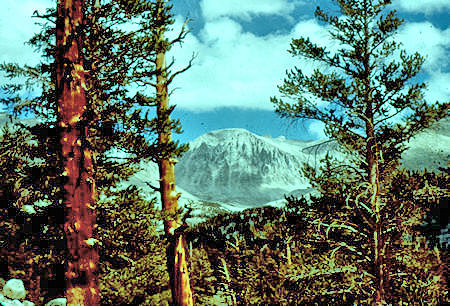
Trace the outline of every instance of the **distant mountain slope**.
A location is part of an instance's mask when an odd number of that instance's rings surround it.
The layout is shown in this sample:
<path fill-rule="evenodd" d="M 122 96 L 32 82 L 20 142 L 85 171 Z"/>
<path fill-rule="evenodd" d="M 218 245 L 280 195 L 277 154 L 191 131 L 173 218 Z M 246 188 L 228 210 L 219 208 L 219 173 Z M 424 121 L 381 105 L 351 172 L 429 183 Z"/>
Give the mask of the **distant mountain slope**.
<path fill-rule="evenodd" d="M 226 129 L 205 133 L 190 143 L 190 150 L 183 155 L 176 167 L 177 185 L 199 198 L 210 201 L 219 201 L 246 206 L 258 205 L 282 199 L 285 194 L 292 194 L 305 193 L 310 186 L 299 172 L 305 163 L 316 165 L 328 153 L 333 156 L 342 157 L 341 153 L 337 152 L 338 146 L 336 141 L 323 140 L 319 141 L 302 141 L 290 140 L 283 137 L 273 138 L 269 136 L 259 136 L 243 129 Z M 409 142 L 409 148 L 403 155 L 402 164 L 407 168 L 413 170 L 421 170 L 425 168 L 436 171 L 440 167 L 445 167 L 449 160 L 450 152 L 450 118 L 445 118 L 432 127 L 420 133 Z"/>
<path fill-rule="evenodd" d="M 176 167 L 177 184 L 197 197 L 207 200 L 215 200 L 240 204 L 250 206 L 260 205 L 281 198 L 286 194 L 294 190 L 308 188 L 310 184 L 298 173 L 304 163 L 311 160 L 310 154 L 302 153 L 303 149 L 311 145 L 311 143 L 280 138 L 273 138 L 265 136 L 257 136 L 244 129 L 226 129 L 212 132 L 203 135 L 190 143 L 190 150 L 183 155 Z"/>
<path fill-rule="evenodd" d="M 337 142 L 328 140 L 308 141 L 289 140 L 283 137 L 258 136 L 244 129 L 226 129 L 210 132 L 202 135 L 190 143 L 190 150 L 186 152 L 176 165 L 176 176 L 177 190 L 182 193 L 180 200 L 182 207 L 192 202 L 199 209 L 198 214 L 213 214 L 224 210 L 228 211 L 278 202 L 286 194 L 306 194 L 311 191 L 309 184 L 299 171 L 305 163 L 317 165 L 327 152 L 334 156 L 339 156 Z M 422 132 L 410 141 L 409 148 L 403 155 L 402 164 L 412 170 L 426 169 L 435 170 L 446 165 L 449 160 L 450 152 L 450 119 L 446 118 L 434 126 Z M 136 185 L 151 197 L 153 190 L 145 184 L 148 182 L 155 186 L 159 186 L 157 165 L 152 163 L 141 163 L 142 170 L 132 177 L 124 185 Z M 7 113 L 0 113 L 0 127 L 7 121 Z M 37 123 L 35 119 L 26 119 L 27 124 Z"/>
<path fill-rule="evenodd" d="M 15 119 L 11 119 L 8 113 L 6 112 L 0 112 L 0 133 L 1 135 L 1 130 L 7 123 L 10 127 L 11 128 L 12 127 L 19 122 L 21 122 L 21 123 L 29 126 L 33 126 L 39 123 L 39 121 L 38 120 L 34 118 L 30 118 L 19 120 Z"/>
<path fill-rule="evenodd" d="M 436 171 L 441 167 L 445 167 L 450 160 L 450 118 L 448 117 L 443 119 L 433 126 L 420 133 L 410 140 L 408 144 L 409 148 L 402 156 L 402 163 L 406 168 L 414 170 L 422 170 L 424 169 Z"/>

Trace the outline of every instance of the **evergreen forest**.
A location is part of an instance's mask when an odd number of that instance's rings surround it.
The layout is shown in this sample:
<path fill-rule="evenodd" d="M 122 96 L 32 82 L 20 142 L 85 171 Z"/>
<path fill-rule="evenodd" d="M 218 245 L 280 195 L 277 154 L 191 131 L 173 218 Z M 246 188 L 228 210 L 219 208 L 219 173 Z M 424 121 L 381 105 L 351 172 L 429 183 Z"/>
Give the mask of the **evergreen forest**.
<path fill-rule="evenodd" d="M 190 222 L 191 210 L 178 204 L 180 195 L 176 190 L 175 163 L 190 147 L 173 140 L 173 135 L 183 132 L 181 122 L 172 115 L 176 105 L 169 103 L 173 80 L 195 64 L 196 54 L 177 71 L 167 54 L 174 45 L 182 44 L 189 31 L 189 19 L 179 28 L 174 28 L 173 4 L 167 0 L 57 0 L 53 8 L 33 13 L 41 32 L 31 33 L 29 43 L 41 56 L 40 64 L 33 66 L 0 62 L 0 70 L 8 81 L 1 84 L 0 102 L 7 107 L 9 118 L 0 131 L 0 279 L 22 279 L 27 291 L 27 299 L 36 305 L 43 305 L 56 298 L 67 297 L 67 305 L 441 305 L 448 304 L 448 245 L 440 244 L 434 212 L 449 205 L 449 163 L 437 171 L 411 171 L 401 165 L 401 156 L 414 136 L 448 118 L 450 101 L 426 101 L 423 96 L 427 85 L 416 81 L 426 59 L 418 53 L 408 54 L 392 37 L 404 22 L 390 6 L 391 0 L 336 0 L 339 15 L 316 8 L 315 19 L 329 26 L 331 38 L 343 47 L 335 51 L 314 43 L 307 37 L 294 37 L 285 56 L 308 59 L 328 69 L 316 69 L 310 75 L 299 67 L 292 67 L 278 86 L 279 96 L 267 97 L 278 115 L 291 121 L 312 119 L 323 123 L 327 137 L 336 141 L 342 154 L 349 157 L 342 161 L 327 155 L 317 168 L 307 165 L 298 170 L 317 192 L 309 196 L 286 196 L 283 207 L 262 206 L 232 213 L 223 212 L 196 224 Z M 135 186 L 124 187 L 124 182 L 140 170 L 142 163 L 158 164 L 160 186 L 148 185 L 154 193 L 148 194 Z M 220 208 L 218 203 L 203 204 Z"/>

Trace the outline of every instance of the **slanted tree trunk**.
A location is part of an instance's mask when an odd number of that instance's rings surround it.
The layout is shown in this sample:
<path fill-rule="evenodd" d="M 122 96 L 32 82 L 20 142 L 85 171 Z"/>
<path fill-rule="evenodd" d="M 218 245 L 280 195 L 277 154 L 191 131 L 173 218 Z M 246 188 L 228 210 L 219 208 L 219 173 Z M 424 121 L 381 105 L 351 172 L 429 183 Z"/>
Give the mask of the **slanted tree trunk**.
<path fill-rule="evenodd" d="M 191 290 L 184 237 L 182 232 L 175 231 L 179 226 L 179 220 L 174 220 L 171 218 L 167 218 L 164 223 L 165 234 L 169 237 L 170 241 L 167 252 L 168 257 L 167 260 L 170 278 L 173 305 L 193 305 L 193 295 Z M 172 142 L 171 133 L 169 111 L 169 102 L 167 86 L 168 82 L 166 65 L 165 60 L 165 48 L 162 47 L 164 43 L 164 28 L 160 27 L 158 34 L 156 65 L 157 79 L 156 89 L 157 105 L 157 116 L 161 123 L 158 139 L 159 146 L 163 148 Z M 174 215 L 178 207 L 178 201 L 180 194 L 176 192 L 175 181 L 175 174 L 174 167 L 177 160 L 171 158 L 161 158 L 159 161 L 160 185 L 160 190 L 162 206 L 163 210 Z M 158 0 L 159 8 L 157 19 L 162 15 L 163 0 Z"/>
<path fill-rule="evenodd" d="M 94 161 L 89 143 L 87 121 L 85 117 L 86 105 L 85 90 L 86 86 L 82 55 L 81 56 L 83 37 L 82 33 L 84 0 L 59 0 L 57 6 L 56 45 L 56 84 L 61 148 L 63 168 L 64 188 L 64 201 L 66 218 L 65 225 L 68 253 L 66 268 L 66 296 L 68 305 L 99 305 L 99 291 L 97 275 L 98 263 L 98 254 L 95 245 L 95 241 L 92 237 L 96 221 L 94 206 L 96 195 L 94 173 Z"/>

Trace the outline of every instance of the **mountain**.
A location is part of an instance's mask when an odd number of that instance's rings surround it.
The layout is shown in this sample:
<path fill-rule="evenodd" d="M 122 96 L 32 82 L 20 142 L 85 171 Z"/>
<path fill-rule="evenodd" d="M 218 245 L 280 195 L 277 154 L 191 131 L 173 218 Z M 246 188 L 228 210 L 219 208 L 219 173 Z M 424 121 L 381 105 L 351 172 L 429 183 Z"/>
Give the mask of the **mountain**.
<path fill-rule="evenodd" d="M 305 163 L 317 166 L 320 160 L 328 153 L 335 157 L 344 158 L 342 154 L 338 152 L 338 145 L 336 141 L 328 140 L 306 141 L 291 140 L 284 137 L 273 138 L 269 136 L 258 136 L 244 129 L 225 129 L 207 133 L 190 142 L 190 149 L 180 159 L 175 168 L 177 185 L 194 196 L 205 201 L 232 203 L 236 207 L 248 207 L 259 206 L 269 202 L 275 203 L 286 195 L 295 195 L 306 194 L 311 191 L 309 184 L 299 172 Z M 424 168 L 435 171 L 447 165 L 450 155 L 450 118 L 445 118 L 433 126 L 418 134 L 409 141 L 408 148 L 402 155 L 402 163 L 408 170 L 423 170 Z"/>
<path fill-rule="evenodd" d="M 175 168 L 177 185 L 199 198 L 210 201 L 220 201 L 248 207 L 262 205 L 268 202 L 280 199 L 286 194 L 296 190 L 307 190 L 310 186 L 306 180 L 298 173 L 305 163 L 309 162 L 318 157 L 303 150 L 318 142 L 306 142 L 287 139 L 283 137 L 273 138 L 269 136 L 258 136 L 244 129 L 225 129 L 207 133 L 199 137 L 189 144 L 191 148 L 180 159 Z M 322 151 L 319 155 L 323 155 Z"/>
<path fill-rule="evenodd" d="M 450 118 L 448 117 L 439 121 L 439 123 L 423 131 L 411 139 L 408 144 L 409 148 L 402 156 L 402 164 L 407 168 L 413 170 L 422 170 L 424 169 L 436 171 L 441 167 L 445 167 L 450 160 Z"/>
<path fill-rule="evenodd" d="M 0 135 L 2 134 L 2 130 L 5 125 L 8 124 L 11 131 L 13 131 L 18 127 L 15 127 L 15 124 L 19 123 L 19 122 L 25 125 L 29 126 L 33 126 L 39 123 L 38 119 L 32 118 L 28 118 L 19 120 L 11 117 L 7 112 L 0 112 Z"/>
<path fill-rule="evenodd" d="M 200 219 L 228 211 L 237 211 L 250 207 L 266 205 L 282 205 L 284 195 L 305 195 L 313 191 L 309 184 L 299 171 L 306 162 L 316 167 L 326 153 L 339 158 L 344 158 L 337 150 L 339 145 L 334 141 L 327 140 L 305 141 L 287 139 L 282 136 L 275 138 L 256 135 L 244 129 L 224 129 L 203 134 L 189 144 L 191 148 L 179 160 L 175 167 L 177 190 L 181 193 L 180 206 L 193 206 L 194 211 L 193 215 Z M 450 155 L 450 119 L 446 118 L 410 140 L 408 149 L 402 156 L 402 165 L 413 170 L 426 169 L 435 170 L 446 166 Z M 146 183 L 159 186 L 157 164 L 142 162 L 140 171 L 122 185 L 135 185 L 141 189 L 150 197 L 160 198 Z M 6 122 L 6 114 L 0 113 L 0 124 Z"/>

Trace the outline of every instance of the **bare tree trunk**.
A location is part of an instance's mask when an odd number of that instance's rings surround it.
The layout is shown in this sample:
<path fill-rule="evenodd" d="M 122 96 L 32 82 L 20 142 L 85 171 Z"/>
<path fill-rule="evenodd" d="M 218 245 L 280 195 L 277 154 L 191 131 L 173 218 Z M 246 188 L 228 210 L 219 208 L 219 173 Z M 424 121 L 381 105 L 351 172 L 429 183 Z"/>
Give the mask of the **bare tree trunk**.
<path fill-rule="evenodd" d="M 376 304 L 384 304 L 385 300 L 385 280 L 386 276 L 384 272 L 384 263 L 383 259 L 384 255 L 384 240 L 382 235 L 383 223 L 382 217 L 380 211 L 381 207 L 379 175 L 379 155 L 376 137 L 373 124 L 372 104 L 369 97 L 369 101 L 366 107 L 366 124 L 367 146 L 367 152 L 366 161 L 368 166 L 369 184 L 371 189 L 370 198 L 370 207 L 375 216 L 375 228 L 373 234 L 373 246 L 374 260 L 375 274 L 377 282 L 376 286 L 377 290 L 376 299 Z"/>
<path fill-rule="evenodd" d="M 86 87 L 82 56 L 81 56 L 83 37 L 82 33 L 84 0 L 59 0 L 57 8 L 56 43 L 56 84 L 58 105 L 59 125 L 61 130 L 60 141 L 62 152 L 64 187 L 64 201 L 66 212 L 65 230 L 69 254 L 67 259 L 66 276 L 66 296 L 68 305 L 99 305 L 100 298 L 97 275 L 98 263 L 98 255 L 94 239 L 92 238 L 96 220 L 95 212 L 93 207 L 96 197 L 96 192 L 94 174 L 94 162 L 89 143 L 87 122 L 84 117 L 86 109 L 86 100 L 85 91 Z"/>
<path fill-rule="evenodd" d="M 169 272 L 173 303 L 175 305 L 193 305 L 193 296 L 191 288 L 187 260 L 186 247 L 182 231 L 179 233 L 175 231 L 179 226 L 179 220 L 174 220 L 169 218 L 164 221 L 165 234 L 170 238 L 170 242 L 167 253 L 168 257 L 167 260 Z M 158 49 L 156 60 L 157 82 L 156 87 L 157 103 L 157 116 L 161 123 L 158 140 L 160 147 L 163 148 L 172 142 L 171 131 L 168 126 L 170 121 L 169 112 L 169 102 L 167 88 L 167 73 L 165 59 L 165 51 L 162 47 L 164 40 L 164 28 L 161 27 L 158 32 L 158 41 L 156 45 Z M 180 194 L 176 192 L 175 183 L 175 173 L 174 168 L 176 161 L 174 158 L 163 159 L 159 160 L 160 184 L 160 191 L 163 210 L 174 215 L 178 207 L 178 201 Z M 163 0 L 158 0 L 159 8 L 157 19 L 162 17 Z"/>
<path fill-rule="evenodd" d="M 373 230 L 373 242 L 372 240 L 374 266 L 376 281 L 376 304 L 380 305 L 385 304 L 385 278 L 383 257 L 384 255 L 384 240 L 382 235 L 383 221 L 380 210 L 381 209 L 380 186 L 379 161 L 380 155 L 378 147 L 374 123 L 374 105 L 372 97 L 373 88 L 371 86 L 371 77 L 372 69 L 370 64 L 369 41 L 369 23 L 367 14 L 369 3 L 367 0 L 363 1 L 365 17 L 364 20 L 364 35 L 365 39 L 364 50 L 364 58 L 363 62 L 365 75 L 365 95 L 364 99 L 365 105 L 365 127 L 367 146 L 366 151 L 366 160 L 368 168 L 368 181 L 370 188 L 370 207 L 372 212 L 375 216 L 375 227 Z"/>

